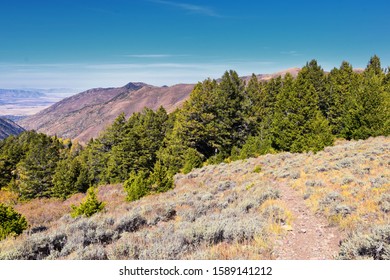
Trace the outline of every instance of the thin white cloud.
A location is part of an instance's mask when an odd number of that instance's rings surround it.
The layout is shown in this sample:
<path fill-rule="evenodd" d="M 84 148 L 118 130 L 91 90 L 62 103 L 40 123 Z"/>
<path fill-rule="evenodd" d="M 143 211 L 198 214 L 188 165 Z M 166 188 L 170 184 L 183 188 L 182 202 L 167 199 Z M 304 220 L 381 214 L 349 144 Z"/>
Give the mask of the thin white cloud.
<path fill-rule="evenodd" d="M 281 51 L 280 54 L 294 56 L 298 56 L 303 55 L 298 52 L 294 50 L 290 50 L 292 51 Z"/>
<path fill-rule="evenodd" d="M 200 64 L 190 63 L 149 63 L 145 64 L 139 63 L 131 63 L 127 64 L 123 63 L 117 63 L 112 64 L 95 64 L 87 65 L 84 67 L 88 69 L 105 70 L 109 70 L 132 69 L 159 69 L 164 68 L 169 69 L 173 68 L 175 69 L 179 68 L 184 69 L 206 69 L 210 67 L 211 66 L 219 66 L 217 65 L 206 64 L 198 63 Z"/>
<path fill-rule="evenodd" d="M 137 58 L 166 58 L 173 57 L 173 55 L 167 54 L 132 54 L 128 55 L 124 55 L 124 57 Z"/>
<path fill-rule="evenodd" d="M 211 17 L 222 17 L 222 16 L 209 7 L 197 5 L 186 3 L 179 3 L 170 1 L 160 0 L 150 0 L 150 2 L 178 8 L 187 11 L 191 13 L 198 14 Z"/>

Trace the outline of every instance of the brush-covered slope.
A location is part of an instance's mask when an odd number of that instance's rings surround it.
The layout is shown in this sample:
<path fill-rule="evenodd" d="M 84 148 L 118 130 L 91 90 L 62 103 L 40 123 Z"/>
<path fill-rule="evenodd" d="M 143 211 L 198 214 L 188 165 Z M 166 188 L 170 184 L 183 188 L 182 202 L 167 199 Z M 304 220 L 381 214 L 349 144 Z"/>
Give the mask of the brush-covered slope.
<path fill-rule="evenodd" d="M 0 259 L 310 259 L 331 259 L 335 257 L 346 259 L 358 259 L 365 258 L 388 259 L 390 255 L 389 235 L 390 231 L 390 138 L 379 137 L 361 141 L 343 141 L 316 154 L 310 153 L 296 154 L 288 153 L 272 154 L 235 162 L 207 166 L 194 170 L 187 175 L 179 174 L 175 176 L 175 188 L 165 193 L 152 195 L 130 203 L 125 201 L 125 194 L 121 185 L 100 186 L 98 198 L 106 203 L 105 211 L 88 218 L 70 218 L 70 204 L 78 204 L 84 195 L 78 194 L 65 201 L 50 199 L 42 199 L 14 205 L 15 209 L 26 217 L 30 226 L 30 235 L 26 234 L 0 242 Z M 0 192 L 0 202 L 14 203 L 15 199 Z"/>
<path fill-rule="evenodd" d="M 9 120 L 4 118 L 0 118 L 0 140 L 4 139 L 11 135 L 17 135 L 24 131 L 24 129 L 15 123 Z"/>
<path fill-rule="evenodd" d="M 132 113 L 141 111 L 145 107 L 156 109 L 161 106 L 165 107 L 168 111 L 172 111 L 179 106 L 192 90 L 193 85 L 177 85 L 170 87 L 156 87 L 140 83 L 130 83 L 123 87 L 103 89 L 102 88 L 89 90 L 63 100 L 57 103 L 35 115 L 22 120 L 19 123 L 28 129 L 31 129 L 51 135 L 56 135 L 60 137 L 76 139 L 82 142 L 86 142 L 92 138 L 96 138 L 102 130 L 108 126 L 120 113 L 124 112 L 128 118 Z"/>

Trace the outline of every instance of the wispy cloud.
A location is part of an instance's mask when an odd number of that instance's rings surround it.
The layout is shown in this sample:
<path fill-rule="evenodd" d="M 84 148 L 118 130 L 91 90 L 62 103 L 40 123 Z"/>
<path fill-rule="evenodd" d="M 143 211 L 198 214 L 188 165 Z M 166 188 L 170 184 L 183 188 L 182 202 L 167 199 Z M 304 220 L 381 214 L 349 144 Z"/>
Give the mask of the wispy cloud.
<path fill-rule="evenodd" d="M 123 55 L 123 57 L 136 58 L 165 58 L 180 57 L 189 56 L 187 55 L 182 55 L 164 54 L 129 54 L 127 55 Z"/>
<path fill-rule="evenodd" d="M 302 54 L 294 50 L 290 50 L 292 51 L 281 51 L 280 54 L 294 56 L 298 56 L 302 55 Z"/>
<path fill-rule="evenodd" d="M 133 54 L 129 55 L 124 55 L 124 57 L 137 58 L 165 58 L 172 57 L 172 55 L 166 54 Z"/>
<path fill-rule="evenodd" d="M 186 3 L 179 3 L 170 1 L 160 0 L 151 0 L 149 1 L 155 3 L 159 4 L 178 8 L 186 11 L 191 13 L 198 14 L 211 17 L 222 17 L 221 15 L 216 12 L 211 8 L 210 7 L 197 5 Z"/>

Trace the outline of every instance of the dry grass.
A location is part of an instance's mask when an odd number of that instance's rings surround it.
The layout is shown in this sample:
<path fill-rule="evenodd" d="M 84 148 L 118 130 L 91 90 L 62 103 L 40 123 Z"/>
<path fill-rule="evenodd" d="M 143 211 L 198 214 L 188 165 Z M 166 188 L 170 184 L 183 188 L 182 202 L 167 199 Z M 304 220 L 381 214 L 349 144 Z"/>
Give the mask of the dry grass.
<path fill-rule="evenodd" d="M 122 185 L 107 185 L 99 188 L 98 198 L 106 203 L 105 211 L 90 218 L 69 218 L 70 204 L 78 204 L 84 195 L 78 194 L 67 200 L 42 199 L 20 204 L 8 193 L 0 192 L 0 200 L 14 205 L 16 210 L 26 216 L 30 226 L 30 232 L 13 239 L 6 239 L 0 243 L 0 259 L 193 259 L 272 259 L 273 244 L 284 235 L 293 218 L 281 199 L 277 189 L 278 184 L 286 184 L 299 191 L 312 210 L 327 217 L 330 223 L 354 235 L 371 231 L 374 226 L 389 225 L 390 201 L 390 138 L 379 137 L 361 141 L 339 141 L 335 147 L 329 147 L 317 154 L 309 153 L 299 154 L 283 153 L 195 169 L 187 175 L 179 174 L 175 177 L 175 189 L 162 194 L 153 195 L 131 203 L 126 202 Z M 343 256 L 353 256 L 355 251 L 347 251 L 361 241 L 355 238 L 344 242 Z"/>
<path fill-rule="evenodd" d="M 289 182 L 291 186 L 299 190 L 313 210 L 324 214 L 332 224 L 336 224 L 346 231 L 367 230 L 374 225 L 389 224 L 390 170 L 390 139 L 383 137 L 369 139 L 365 141 L 341 142 L 335 147 L 328 148 L 304 160 L 304 168 L 300 170 L 301 175 L 299 179 Z"/>

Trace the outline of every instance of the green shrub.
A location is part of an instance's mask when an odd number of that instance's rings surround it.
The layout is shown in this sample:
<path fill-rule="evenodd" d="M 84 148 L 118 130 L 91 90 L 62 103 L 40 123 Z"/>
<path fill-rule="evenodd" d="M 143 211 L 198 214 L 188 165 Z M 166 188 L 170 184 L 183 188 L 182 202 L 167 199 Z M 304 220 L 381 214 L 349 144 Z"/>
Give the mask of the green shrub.
<path fill-rule="evenodd" d="M 258 156 L 273 152 L 273 150 L 271 147 L 271 143 L 270 139 L 267 138 L 263 139 L 259 136 L 249 136 L 245 144 L 243 146 L 240 153 L 240 158 L 242 159 L 254 157 L 258 157 Z"/>
<path fill-rule="evenodd" d="M 130 175 L 129 179 L 125 181 L 124 185 L 124 189 L 127 194 L 126 200 L 130 201 L 134 201 L 139 199 L 148 194 L 150 190 L 150 183 L 146 172 L 142 171 L 137 172 L 139 173 L 132 172 Z"/>
<path fill-rule="evenodd" d="M 149 187 L 151 191 L 159 193 L 161 192 L 165 192 L 172 188 L 173 184 L 173 174 L 170 173 L 168 169 L 160 162 L 162 161 L 157 161 L 154 167 L 153 171 L 148 179 Z"/>
<path fill-rule="evenodd" d="M 192 169 L 197 168 L 202 166 L 203 160 L 202 155 L 194 149 L 193 148 L 189 148 L 184 155 L 184 165 L 182 169 L 182 171 L 184 174 L 188 174 Z"/>
<path fill-rule="evenodd" d="M 16 212 L 13 208 L 9 206 L 5 206 L 4 204 L 0 203 L 0 240 L 4 240 L 7 236 L 12 235 L 18 235 L 22 233 L 27 227 L 27 222 L 25 218 L 20 214 Z"/>
<path fill-rule="evenodd" d="M 72 205 L 71 208 L 72 208 L 71 215 L 74 218 L 80 216 L 84 216 L 89 217 L 96 213 L 100 212 L 104 209 L 105 203 L 103 202 L 98 201 L 95 189 L 92 187 L 87 190 L 87 195 L 79 206 Z"/>
<path fill-rule="evenodd" d="M 253 172 L 255 173 L 259 173 L 263 170 L 262 169 L 260 165 L 258 165 L 254 168 Z"/>
<path fill-rule="evenodd" d="M 390 260 L 390 225 L 383 225 L 373 228 L 369 234 L 360 233 L 355 233 L 341 243 L 340 250 L 338 258 L 346 260 L 357 259 L 365 259 L 386 260 Z"/>

